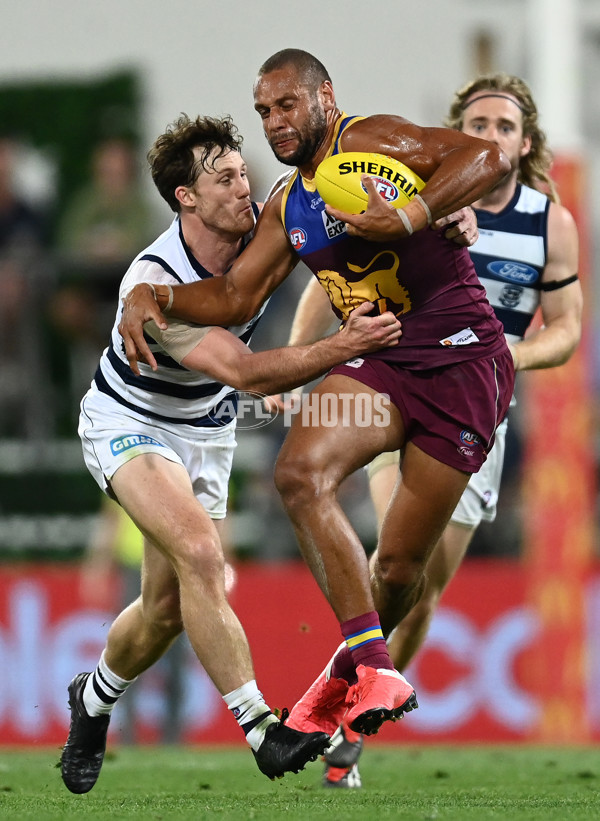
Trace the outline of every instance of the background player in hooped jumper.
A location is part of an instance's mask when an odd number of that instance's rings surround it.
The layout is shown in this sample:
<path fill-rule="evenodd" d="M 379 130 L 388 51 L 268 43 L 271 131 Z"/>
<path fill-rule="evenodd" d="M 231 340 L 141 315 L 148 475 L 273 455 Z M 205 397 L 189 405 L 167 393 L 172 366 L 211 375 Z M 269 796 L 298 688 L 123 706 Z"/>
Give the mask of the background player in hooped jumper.
<path fill-rule="evenodd" d="M 271 778 L 299 769 L 326 749 L 327 734 L 298 732 L 274 717 L 257 688 L 247 638 L 226 597 L 223 554 L 218 524 L 226 515 L 227 491 L 235 441 L 236 389 L 266 392 L 273 385 L 293 385 L 314 377 L 355 354 L 397 342 L 401 326 L 391 312 L 377 317 L 365 317 L 372 305 L 359 306 L 344 330 L 313 346 L 252 353 L 247 346 L 259 314 L 233 327 L 196 327 L 174 321 L 162 330 L 149 327 L 159 365 L 156 371 L 144 365 L 140 375 L 131 374 L 117 328 L 120 312 L 90 388 L 82 400 L 79 431 L 87 467 L 103 491 L 117 499 L 145 536 L 141 595 L 115 618 L 96 670 L 76 675 L 69 686 L 71 726 L 61 760 L 62 779 L 71 792 L 86 793 L 94 786 L 101 770 L 111 710 L 136 677 L 158 660 L 184 628 L 198 658 L 246 736 L 262 772 Z M 257 209 L 251 201 L 245 163 L 240 153 L 241 139 L 230 119 L 197 118 L 193 121 L 184 115 L 157 139 L 148 156 L 155 184 L 176 215 L 169 229 L 134 259 L 121 284 L 121 297 L 136 283 L 151 280 L 166 283 L 220 280 L 251 238 Z"/>
<path fill-rule="evenodd" d="M 560 203 L 550 175 L 551 156 L 530 89 L 522 79 L 504 73 L 476 78 L 456 93 L 445 125 L 499 144 L 511 162 L 511 172 L 495 188 L 474 203 L 480 236 L 469 252 L 497 316 L 502 322 L 517 371 L 560 366 L 569 360 L 581 337 L 582 293 L 578 277 L 578 234 L 572 215 Z M 398 670 L 404 671 L 424 641 L 440 597 L 457 570 L 481 520 L 494 521 L 503 465 L 507 419 L 497 429 L 495 444 L 481 470 L 472 477 L 427 564 L 427 578 L 424 595 L 393 632 L 388 644 L 392 658 Z M 290 335 L 290 344 L 305 344 L 318 338 L 331 323 L 332 313 L 320 290 L 311 282 L 303 293 Z M 345 742 L 338 733 L 333 751 L 329 752 L 325 783 L 349 787 L 361 782 L 355 763 L 361 748 L 361 739 L 344 730 Z M 367 468 L 379 528 L 399 477 L 399 451 L 381 454 Z M 524 338 L 538 306 L 544 325 Z"/>
<path fill-rule="evenodd" d="M 144 321 L 165 322 L 158 307 L 189 321 L 238 323 L 247 320 L 301 259 L 319 276 L 331 271 L 342 287 L 336 290 L 334 311 L 344 322 L 354 304 L 379 298 L 378 278 L 382 285 L 400 283 L 406 298 L 404 305 L 387 304 L 402 320 L 402 336 L 393 356 L 369 355 L 332 370 L 315 391 L 332 399 L 340 419 L 349 396 L 351 418 L 355 401 L 373 400 L 378 392 L 392 395 L 389 426 L 358 427 L 348 418 L 348 425 L 331 427 L 315 418 L 307 428 L 297 416 L 280 453 L 274 477 L 306 560 L 339 621 L 344 640 L 331 663 L 291 711 L 288 726 L 335 731 L 344 716 L 354 730 L 370 733 L 417 705 L 413 689 L 393 667 L 384 638 L 412 606 L 423 585 L 425 564 L 473 471 L 478 471 L 511 398 L 514 374 L 512 361 L 499 324 L 478 281 L 467 251 L 429 228 L 429 223 L 485 195 L 511 168 L 501 150 L 491 143 L 447 129 L 423 128 L 397 116 L 348 117 L 338 109 L 331 80 L 323 64 L 307 52 L 289 48 L 272 56 L 262 65 L 254 86 L 254 103 L 275 156 L 297 170 L 269 196 L 258 223 L 255 239 L 222 279 L 176 287 L 155 286 L 155 296 L 146 284 L 129 294 L 120 327 L 133 370 L 138 355 L 154 361 L 142 335 Z M 421 194 L 398 212 L 383 200 L 368 177 L 369 204 L 364 214 L 352 216 L 329 210 L 345 227 L 332 237 L 324 228 L 331 220 L 314 188 L 314 173 L 320 162 L 334 151 L 380 152 L 402 161 L 427 183 Z M 344 478 L 383 451 L 405 447 L 405 470 L 381 534 L 379 559 L 371 575 L 363 547 L 337 502 L 337 488 Z M 475 447 L 461 446 L 461 436 L 476 437 Z M 470 328 L 468 344 L 454 344 Z M 371 288 L 359 289 L 366 271 Z M 348 296 L 359 287 L 356 303 Z"/>

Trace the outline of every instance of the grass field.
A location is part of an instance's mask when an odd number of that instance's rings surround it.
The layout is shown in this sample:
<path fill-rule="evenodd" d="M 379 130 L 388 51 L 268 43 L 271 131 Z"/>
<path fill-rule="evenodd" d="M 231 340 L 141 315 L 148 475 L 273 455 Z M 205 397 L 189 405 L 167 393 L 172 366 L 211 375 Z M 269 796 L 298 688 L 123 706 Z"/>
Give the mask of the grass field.
<path fill-rule="evenodd" d="M 591 821 L 600 818 L 600 751 L 593 748 L 557 749 L 486 747 L 382 747 L 365 751 L 362 762 L 363 790 L 324 790 L 320 785 L 322 763 L 314 762 L 304 772 L 271 782 L 258 772 L 250 752 L 242 749 L 172 747 L 118 748 L 108 755 L 97 786 L 86 796 L 73 796 L 64 788 L 56 766 L 60 751 L 0 750 L 0 818 L 45 821 L 73 821 L 81 819 L 223 819 L 285 819 L 289 821 L 342 821 L 398 818 L 407 821 L 426 819 L 533 821 L 584 819 Z"/>

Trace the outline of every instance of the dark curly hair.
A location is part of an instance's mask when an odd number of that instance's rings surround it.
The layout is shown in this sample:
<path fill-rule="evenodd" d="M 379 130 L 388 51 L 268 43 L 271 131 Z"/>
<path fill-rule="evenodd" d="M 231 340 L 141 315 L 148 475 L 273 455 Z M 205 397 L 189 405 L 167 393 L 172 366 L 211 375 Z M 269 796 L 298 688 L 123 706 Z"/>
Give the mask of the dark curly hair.
<path fill-rule="evenodd" d="M 216 160 L 231 150 L 240 151 L 243 140 L 231 118 L 227 116 L 221 118 L 199 117 L 192 121 L 186 114 L 182 114 L 175 122 L 169 125 L 166 131 L 157 138 L 147 155 L 153 180 L 158 190 L 173 211 L 180 212 L 180 204 L 175 195 L 176 188 L 180 186 L 193 186 L 201 170 L 208 170 L 213 167 Z M 197 159 L 194 153 L 194 148 L 202 148 L 201 154 Z"/>

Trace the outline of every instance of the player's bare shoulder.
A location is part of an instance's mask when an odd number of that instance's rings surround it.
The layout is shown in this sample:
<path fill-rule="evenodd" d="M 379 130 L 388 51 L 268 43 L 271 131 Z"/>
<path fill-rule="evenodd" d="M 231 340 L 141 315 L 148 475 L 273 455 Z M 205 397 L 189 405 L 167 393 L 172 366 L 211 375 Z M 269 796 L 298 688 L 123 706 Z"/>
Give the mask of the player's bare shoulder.
<path fill-rule="evenodd" d="M 358 119 L 350 124 L 343 132 L 340 140 L 344 151 L 374 151 L 373 144 L 377 143 L 384 147 L 390 143 L 390 136 L 394 135 L 394 144 L 405 135 L 407 139 L 413 139 L 413 130 L 417 127 L 407 119 L 397 115 L 377 114 Z"/>
<path fill-rule="evenodd" d="M 344 131 L 340 139 L 340 144 L 344 152 L 374 152 L 393 157 L 406 165 L 423 179 L 428 180 L 438 164 L 427 153 L 428 130 L 416 125 L 405 118 L 397 115 L 375 114 L 352 123 Z"/>
<path fill-rule="evenodd" d="M 570 232 L 576 229 L 576 225 L 575 220 L 571 212 L 563 205 L 557 202 L 550 202 L 548 213 L 549 227 L 549 234 L 554 231 L 561 232 Z"/>
<path fill-rule="evenodd" d="M 555 202 L 551 202 L 549 207 L 548 216 L 548 258 L 550 262 L 557 259 L 569 259 L 572 267 L 576 270 L 578 262 L 578 232 L 576 223 L 573 214 L 564 206 Z"/>

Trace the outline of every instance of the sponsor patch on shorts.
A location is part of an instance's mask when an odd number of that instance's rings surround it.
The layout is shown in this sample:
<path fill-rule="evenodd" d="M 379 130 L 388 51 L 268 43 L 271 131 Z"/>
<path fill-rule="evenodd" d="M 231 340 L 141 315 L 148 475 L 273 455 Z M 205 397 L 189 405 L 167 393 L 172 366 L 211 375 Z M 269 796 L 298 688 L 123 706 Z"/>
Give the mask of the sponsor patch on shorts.
<path fill-rule="evenodd" d="M 140 445 L 154 445 L 160 447 L 165 447 L 162 443 L 149 436 L 140 434 L 127 434 L 111 440 L 110 444 L 111 452 L 115 455 L 123 452 Z"/>
<path fill-rule="evenodd" d="M 359 368 L 363 365 L 365 360 L 361 358 L 355 358 L 344 363 L 346 366 L 354 368 Z"/>
<path fill-rule="evenodd" d="M 466 328 L 444 339 L 440 340 L 440 344 L 446 347 L 450 347 L 468 345 L 479 341 L 479 339 L 475 333 L 470 328 Z"/>

